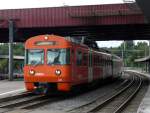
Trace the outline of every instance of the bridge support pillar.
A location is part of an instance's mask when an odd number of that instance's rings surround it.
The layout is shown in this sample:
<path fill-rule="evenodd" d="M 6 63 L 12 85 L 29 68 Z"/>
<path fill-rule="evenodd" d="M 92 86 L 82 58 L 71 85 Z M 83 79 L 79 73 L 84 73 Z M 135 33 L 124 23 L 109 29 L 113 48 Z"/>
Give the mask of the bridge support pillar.
<path fill-rule="evenodd" d="M 13 20 L 9 20 L 9 76 L 8 74 L 9 81 L 12 81 L 13 79 L 13 45 L 14 31 L 14 24 Z"/>

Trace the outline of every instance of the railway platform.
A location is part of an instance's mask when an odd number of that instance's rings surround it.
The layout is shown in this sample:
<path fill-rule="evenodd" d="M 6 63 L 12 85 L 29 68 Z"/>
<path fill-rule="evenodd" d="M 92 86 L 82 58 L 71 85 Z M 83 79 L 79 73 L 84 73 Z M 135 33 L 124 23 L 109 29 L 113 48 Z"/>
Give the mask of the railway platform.
<path fill-rule="evenodd" d="M 15 94 L 20 93 L 25 91 L 24 87 L 24 83 L 23 80 L 16 80 L 12 81 L 4 80 L 0 80 L 0 98 L 2 98 L 6 96 L 10 96 Z"/>
<path fill-rule="evenodd" d="M 149 87 L 146 94 L 145 95 L 138 109 L 137 113 L 150 113 L 150 85 Z M 148 77 L 149 81 L 150 79 L 150 74 L 148 73 L 143 72 L 135 70 L 128 70 L 126 71 L 131 71 L 137 73 L 141 75 L 143 75 L 147 77 Z"/>

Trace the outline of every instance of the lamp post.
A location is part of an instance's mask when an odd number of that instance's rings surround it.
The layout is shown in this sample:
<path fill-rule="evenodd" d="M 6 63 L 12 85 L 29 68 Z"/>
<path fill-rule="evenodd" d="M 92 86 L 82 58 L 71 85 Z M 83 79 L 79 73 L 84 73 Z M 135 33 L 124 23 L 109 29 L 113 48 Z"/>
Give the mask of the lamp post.
<path fill-rule="evenodd" d="M 123 41 L 122 54 L 123 65 L 125 68 L 125 63 L 126 65 L 125 60 L 125 41 Z"/>

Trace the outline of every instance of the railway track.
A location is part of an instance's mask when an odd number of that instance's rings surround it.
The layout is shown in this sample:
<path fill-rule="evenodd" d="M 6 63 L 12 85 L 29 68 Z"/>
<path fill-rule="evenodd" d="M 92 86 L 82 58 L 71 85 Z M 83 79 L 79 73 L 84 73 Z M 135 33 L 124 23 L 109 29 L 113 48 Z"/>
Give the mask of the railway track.
<path fill-rule="evenodd" d="M 67 98 L 64 96 L 56 96 L 52 95 L 48 96 L 42 95 L 35 95 L 31 93 L 24 93 L 22 94 L 11 97 L 7 97 L 7 98 L 0 99 L 1 103 L 0 104 L 0 108 L 4 113 L 6 112 L 10 113 L 9 112 L 15 111 L 14 112 L 19 110 L 23 112 L 23 111 L 28 112 L 33 110 L 30 109 L 35 109 L 33 108 L 40 106 L 47 104 L 45 103 L 55 102 L 59 100 Z"/>
<path fill-rule="evenodd" d="M 9 101 L 16 99 L 23 98 L 24 97 L 33 96 L 33 94 L 29 92 L 26 92 L 19 94 L 8 97 L 2 98 L 0 98 L 0 102 L 4 102 Z"/>
<path fill-rule="evenodd" d="M 139 90 L 142 84 L 142 80 L 139 76 L 135 75 L 133 75 L 131 80 L 123 83 L 110 93 L 107 93 L 100 97 L 95 100 L 83 105 L 77 107 L 67 111 L 67 112 L 76 113 L 74 112 L 91 113 L 97 113 L 95 112 L 102 113 L 119 113 L 124 109 L 128 102 L 130 102 L 132 99 L 136 94 Z"/>
<path fill-rule="evenodd" d="M 5 112 L 8 113 L 14 111 L 14 113 L 17 109 L 17 111 L 20 110 L 23 112 L 23 111 L 28 112 L 34 110 L 34 108 L 40 107 L 47 104 L 51 104 L 51 103 L 59 101 L 68 98 L 66 99 L 72 98 L 72 96 L 63 96 L 61 93 L 61 97 L 59 93 L 59 95 L 52 94 L 52 96 L 37 95 L 30 93 L 23 93 L 21 94 L 20 94 L 13 96 L 5 98 L 0 99 L 0 112 L 1 110 L 5 113 Z M 126 80 L 122 83 L 119 80 L 119 84 L 123 84 L 124 83 L 128 81 Z M 73 95 L 73 97 L 74 97 L 78 95 Z"/>

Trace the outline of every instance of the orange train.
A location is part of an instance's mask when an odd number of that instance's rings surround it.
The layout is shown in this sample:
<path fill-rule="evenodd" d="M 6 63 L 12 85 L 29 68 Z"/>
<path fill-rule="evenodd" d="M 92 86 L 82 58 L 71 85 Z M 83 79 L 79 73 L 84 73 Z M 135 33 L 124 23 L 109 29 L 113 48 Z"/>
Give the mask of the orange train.
<path fill-rule="evenodd" d="M 91 83 L 98 80 L 104 79 L 109 77 L 113 77 L 121 73 L 122 61 L 119 57 L 110 54 L 100 50 L 94 42 L 90 41 L 85 41 L 84 38 L 80 38 L 81 40 L 77 38 L 68 37 L 64 37 L 53 35 L 41 35 L 30 38 L 26 41 L 25 46 L 25 55 L 26 61 L 25 59 L 24 74 L 24 78 L 26 89 L 29 91 L 34 91 L 40 89 L 45 93 L 48 92 L 55 90 L 58 91 L 69 91 L 71 90 L 73 86 L 89 83 Z"/>

